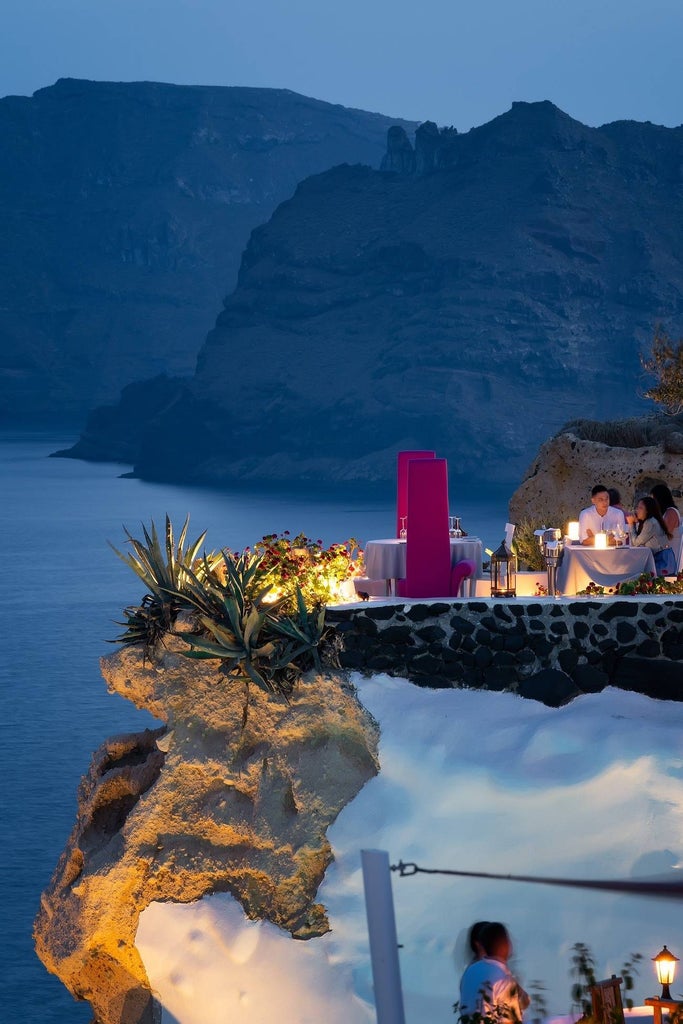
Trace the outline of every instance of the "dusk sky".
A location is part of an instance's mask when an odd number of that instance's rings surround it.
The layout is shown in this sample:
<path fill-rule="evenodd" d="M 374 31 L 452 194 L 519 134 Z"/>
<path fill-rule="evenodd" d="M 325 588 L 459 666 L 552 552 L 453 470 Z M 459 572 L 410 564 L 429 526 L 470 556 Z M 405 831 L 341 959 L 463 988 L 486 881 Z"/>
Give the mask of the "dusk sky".
<path fill-rule="evenodd" d="M 64 77 L 119 81 L 150 80 L 184 84 L 235 85 L 287 88 L 320 99 L 416 120 L 432 120 L 466 130 L 507 110 L 513 100 L 551 100 L 570 115 L 592 126 L 619 119 L 648 120 L 673 127 L 683 122 L 683 3 L 679 0 L 423 0 L 346 0 L 336 4 L 321 0 L 103 0 L 5 0 L 0 41 L 0 96 L 31 93 Z"/>

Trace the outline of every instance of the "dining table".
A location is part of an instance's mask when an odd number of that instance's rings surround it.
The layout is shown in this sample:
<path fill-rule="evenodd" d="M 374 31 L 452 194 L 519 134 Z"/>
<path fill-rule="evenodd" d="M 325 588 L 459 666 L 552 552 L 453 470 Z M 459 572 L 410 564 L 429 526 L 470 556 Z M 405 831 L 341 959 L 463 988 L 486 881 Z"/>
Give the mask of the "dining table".
<path fill-rule="evenodd" d="M 370 579 L 385 580 L 387 596 L 394 593 L 396 580 L 406 578 L 406 540 L 397 537 L 367 541 L 364 550 L 365 573 Z M 483 544 L 480 538 L 472 536 L 458 538 L 450 538 L 450 554 L 451 568 L 458 562 L 464 559 L 469 559 L 476 563 L 476 574 L 465 581 L 465 586 L 469 585 L 469 593 L 472 597 L 476 591 L 476 579 L 482 579 Z"/>
<path fill-rule="evenodd" d="M 560 564 L 557 571 L 557 583 L 559 592 L 564 595 L 574 595 L 585 589 L 590 581 L 607 589 L 616 587 L 619 583 L 637 578 L 642 572 L 656 574 L 653 554 L 650 548 L 625 545 L 600 549 L 575 544 L 565 546 Z"/>

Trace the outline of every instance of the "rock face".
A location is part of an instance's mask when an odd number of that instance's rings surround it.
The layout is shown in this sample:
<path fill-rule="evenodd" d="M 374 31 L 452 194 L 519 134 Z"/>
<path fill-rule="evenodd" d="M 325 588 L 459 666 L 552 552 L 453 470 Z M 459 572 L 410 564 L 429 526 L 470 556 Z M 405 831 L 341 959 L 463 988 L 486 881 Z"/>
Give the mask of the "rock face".
<path fill-rule="evenodd" d="M 658 441 L 656 428 L 651 442 L 630 447 L 582 438 L 570 430 L 560 433 L 543 444 L 520 485 L 510 500 L 509 510 L 512 522 L 539 518 L 554 526 L 562 527 L 566 524 L 555 520 L 568 514 L 576 519 L 580 510 L 589 504 L 591 488 L 598 483 L 619 489 L 624 504 L 631 506 L 638 497 L 649 492 L 655 483 L 666 483 L 675 494 L 683 492 L 683 452 L 670 451 L 678 432 L 673 428 Z M 626 443 L 629 424 L 602 424 L 617 438 L 620 430 Z M 647 434 L 647 421 L 643 420 L 640 430 Z"/>
<path fill-rule="evenodd" d="M 177 86 L 154 83 L 114 83 L 62 80 L 32 96 L 0 99 L 0 213 L 3 241 L 0 280 L 0 419 L 12 423 L 71 419 L 81 424 L 89 408 L 114 399 L 125 384 L 161 373 L 191 374 L 201 342 L 214 320 L 223 295 L 234 286 L 239 260 L 251 230 L 266 219 L 303 177 L 345 161 L 379 164 L 390 119 L 313 100 L 286 90 Z"/>
<path fill-rule="evenodd" d="M 339 167 L 306 180 L 265 226 L 254 231 L 243 258 L 238 283 L 200 353 L 195 376 L 164 410 L 132 424 L 121 412 L 109 411 L 106 431 L 92 419 L 74 453 L 101 458 L 116 451 L 118 426 L 137 433 L 136 473 L 146 478 L 208 483 L 242 480 L 390 480 L 398 448 L 434 448 L 449 458 L 452 472 L 507 483 L 519 480 L 541 441 L 577 415 L 598 418 L 639 413 L 640 349 L 650 342 L 656 321 L 675 324 L 683 309 L 682 214 L 681 178 L 683 130 L 626 122 L 588 129 L 546 102 L 514 105 L 508 113 L 466 134 L 442 133 L 429 123 L 419 130 L 414 151 L 403 133 L 391 130 L 385 174 L 363 167 Z"/>
<path fill-rule="evenodd" d="M 340 681 L 319 677 L 299 684 L 289 704 L 272 699 L 252 686 L 244 729 L 245 683 L 228 679 L 209 662 L 191 662 L 181 656 L 182 642 L 171 637 L 160 659 L 145 661 L 139 650 L 125 649 L 101 662 L 108 686 L 165 721 L 168 729 L 109 740 L 97 753 L 80 789 L 78 820 L 48 890 L 44 893 L 35 930 L 38 955 L 77 998 L 90 1000 L 99 1024 L 152 1024 L 155 1012 L 145 972 L 134 943 L 139 913 L 153 901 L 190 902 L 209 892 L 230 891 L 250 917 L 271 921 L 301 940 L 327 931 L 326 909 L 314 900 L 332 853 L 325 833 L 340 811 L 378 770 L 376 725 Z"/>

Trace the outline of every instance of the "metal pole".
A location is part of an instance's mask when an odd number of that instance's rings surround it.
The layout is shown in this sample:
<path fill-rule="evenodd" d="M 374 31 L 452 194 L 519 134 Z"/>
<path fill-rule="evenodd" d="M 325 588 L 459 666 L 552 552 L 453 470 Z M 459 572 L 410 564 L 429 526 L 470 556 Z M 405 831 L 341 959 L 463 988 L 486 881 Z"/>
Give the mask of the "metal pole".
<path fill-rule="evenodd" d="M 396 928 L 388 852 L 379 850 L 361 850 L 361 856 L 376 1008 L 378 1024 L 405 1024 Z"/>

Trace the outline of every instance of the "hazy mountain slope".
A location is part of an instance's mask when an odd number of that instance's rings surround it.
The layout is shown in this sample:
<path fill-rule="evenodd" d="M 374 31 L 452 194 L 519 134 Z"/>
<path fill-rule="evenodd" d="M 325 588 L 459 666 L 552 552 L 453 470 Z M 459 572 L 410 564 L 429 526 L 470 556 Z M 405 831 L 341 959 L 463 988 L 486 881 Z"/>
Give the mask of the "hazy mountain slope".
<path fill-rule="evenodd" d="M 239 260 L 252 227 L 263 222 L 303 177 L 344 161 L 380 164 L 390 118 L 312 100 L 286 90 L 177 86 L 152 83 L 115 83 L 62 80 L 32 96 L 0 99 L 0 410 L 4 422 L 81 419 L 93 405 L 114 399 L 125 384 L 162 372 L 187 375 L 194 370 L 196 354 L 226 292 L 234 286 Z"/>
<path fill-rule="evenodd" d="M 426 174 L 381 173 L 362 167 L 339 167 L 305 181 L 267 224 L 254 231 L 243 258 L 238 283 L 199 356 L 196 376 L 138 435 L 136 471 L 147 477 L 215 482 L 240 478 L 374 479 L 392 475 L 396 447 L 431 446 L 450 458 L 452 471 L 517 480 L 542 440 L 571 417 L 612 417 L 638 411 L 639 350 L 660 318 L 675 328 L 683 309 L 683 247 L 681 169 L 683 130 L 628 122 L 592 130 L 547 103 L 514 104 L 509 112 L 464 136 L 448 133 L 441 168 Z M 117 414 L 110 410 L 107 431 L 92 421 L 77 452 L 92 458 L 117 451 Z"/>

